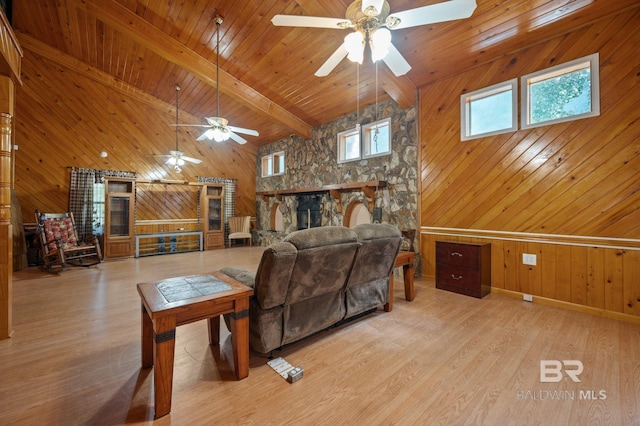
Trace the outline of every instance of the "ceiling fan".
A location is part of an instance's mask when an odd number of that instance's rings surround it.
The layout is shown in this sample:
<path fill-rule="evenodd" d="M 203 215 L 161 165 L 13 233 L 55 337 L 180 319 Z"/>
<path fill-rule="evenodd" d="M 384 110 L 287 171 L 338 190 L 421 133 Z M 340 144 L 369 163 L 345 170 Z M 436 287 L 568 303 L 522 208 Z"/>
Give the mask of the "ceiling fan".
<path fill-rule="evenodd" d="M 178 129 L 179 111 L 178 94 L 180 90 L 180 85 L 176 84 L 175 88 L 176 90 L 176 137 L 175 135 L 176 146 L 175 150 L 170 151 L 170 154 L 164 157 L 168 157 L 165 163 L 174 167 L 174 169 L 177 173 L 181 173 L 182 169 L 181 167 L 187 162 L 197 164 L 201 163 L 201 160 L 191 157 L 185 156 L 183 152 L 179 150 L 178 139 Z"/>
<path fill-rule="evenodd" d="M 248 141 L 236 133 L 241 133 L 254 136 L 259 136 L 258 132 L 254 130 L 228 125 L 228 120 L 224 118 L 220 117 L 219 96 L 219 60 L 220 56 L 219 51 L 220 40 L 219 35 L 219 28 L 223 21 L 222 17 L 216 15 L 215 20 L 217 27 L 216 33 L 217 39 L 216 56 L 217 54 L 216 65 L 216 104 L 217 108 L 216 113 L 217 117 L 204 117 L 208 124 L 184 124 L 176 125 L 181 126 L 203 127 L 208 129 L 203 134 L 196 139 L 198 141 L 207 139 L 222 142 L 230 138 L 240 144 L 244 144 Z"/>
<path fill-rule="evenodd" d="M 346 19 L 289 15 L 275 15 L 272 19 L 272 23 L 277 26 L 307 27 L 341 29 L 352 29 L 356 30 L 346 36 L 343 43 L 314 74 L 319 77 L 327 76 L 346 56 L 349 60 L 362 64 L 365 44 L 369 44 L 373 62 L 382 59 L 397 77 L 405 74 L 412 68 L 398 50 L 391 44 L 391 34 L 390 30 L 394 30 L 470 17 L 477 6 L 475 0 L 451 0 L 394 13 L 390 13 L 390 7 L 387 0 L 355 0 L 346 10 Z"/>

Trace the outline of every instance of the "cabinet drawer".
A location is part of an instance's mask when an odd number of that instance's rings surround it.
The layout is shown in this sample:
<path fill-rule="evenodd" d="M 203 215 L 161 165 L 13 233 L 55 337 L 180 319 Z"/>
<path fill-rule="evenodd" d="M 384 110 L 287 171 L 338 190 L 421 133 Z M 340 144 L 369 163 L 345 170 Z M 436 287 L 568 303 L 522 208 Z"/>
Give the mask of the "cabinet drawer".
<path fill-rule="evenodd" d="M 478 269 L 480 266 L 481 245 L 464 244 L 436 241 L 436 256 L 437 262 L 467 267 L 473 269 Z"/>
<path fill-rule="evenodd" d="M 444 264 L 438 264 L 436 273 L 437 277 L 436 282 L 436 288 L 445 288 L 449 289 L 451 287 L 466 291 L 479 291 L 480 271 L 458 267 L 454 265 Z"/>

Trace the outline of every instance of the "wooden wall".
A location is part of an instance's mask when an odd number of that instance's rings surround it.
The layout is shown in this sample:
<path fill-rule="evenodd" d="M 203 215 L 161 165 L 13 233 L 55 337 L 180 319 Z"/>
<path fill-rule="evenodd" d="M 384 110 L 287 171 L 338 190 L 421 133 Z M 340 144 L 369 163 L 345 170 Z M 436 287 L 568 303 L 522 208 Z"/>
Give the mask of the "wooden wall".
<path fill-rule="evenodd" d="M 195 141 L 200 133 L 198 128 L 179 128 L 179 147 L 186 155 L 204 160 L 201 165 L 187 164 L 180 175 L 176 173 L 156 154 L 166 154 L 175 147 L 175 105 L 162 102 L 121 83 L 113 81 L 95 69 L 69 60 L 55 61 L 60 53 L 52 50 L 45 58 L 26 50 L 23 59 L 23 86 L 16 89 L 17 104 L 15 118 L 15 142 L 18 146 L 15 164 L 15 184 L 25 223 L 34 223 L 33 211 L 37 208 L 43 211 L 67 211 L 70 174 L 69 166 L 134 171 L 142 179 L 169 179 L 195 182 L 199 176 L 235 178 L 237 182 L 237 213 L 255 216 L 255 165 L 257 148 L 248 145 L 239 145 L 232 141 L 221 144 Z M 153 204 L 154 200 L 163 201 L 163 211 L 154 213 L 145 208 L 140 210 L 143 217 L 135 219 L 168 219 L 195 218 L 192 188 L 184 192 L 184 199 L 180 199 L 180 186 L 170 186 L 168 195 L 157 194 L 164 185 L 157 185 L 145 200 Z M 180 122 L 199 123 L 202 118 L 180 114 Z M 100 156 L 101 150 L 108 153 L 106 159 Z"/>
<path fill-rule="evenodd" d="M 550 303 L 559 303 L 610 315 L 625 315 L 640 319 L 640 85 L 640 69 L 638 59 L 640 40 L 640 7 L 632 11 L 599 21 L 565 35 L 508 55 L 501 59 L 439 81 L 420 90 L 421 246 L 427 275 L 434 275 L 434 242 L 438 239 L 492 243 L 492 286 L 515 295 L 526 293 L 538 296 Z M 460 95 L 487 86 L 591 54 L 600 53 L 601 116 L 464 142 L 460 141 Z M 537 266 L 522 265 L 522 253 L 537 254 Z"/>

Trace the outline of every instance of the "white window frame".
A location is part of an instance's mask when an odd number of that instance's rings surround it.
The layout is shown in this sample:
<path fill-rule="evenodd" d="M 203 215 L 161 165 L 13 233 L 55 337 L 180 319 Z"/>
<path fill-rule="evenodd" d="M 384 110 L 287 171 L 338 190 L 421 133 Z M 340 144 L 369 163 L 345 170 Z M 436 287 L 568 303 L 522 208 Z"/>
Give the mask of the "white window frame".
<path fill-rule="evenodd" d="M 261 177 L 269 177 L 274 176 L 283 175 L 285 171 L 285 151 L 281 151 L 266 155 L 261 158 Z M 271 167 L 268 166 L 271 164 Z"/>
<path fill-rule="evenodd" d="M 370 158 L 383 156 L 391 154 L 392 150 L 392 135 L 391 118 L 389 117 L 362 126 L 361 142 L 362 146 L 361 150 L 362 154 L 362 158 Z M 373 139 L 370 136 L 377 127 L 384 127 L 384 126 L 388 127 L 388 150 L 371 155 Z"/>
<path fill-rule="evenodd" d="M 355 161 L 362 159 L 362 150 L 361 143 L 362 139 L 360 133 L 360 127 L 358 126 L 355 128 L 343 131 L 338 133 L 337 137 L 338 163 L 343 163 Z M 353 136 L 358 136 L 358 153 L 357 157 L 350 158 L 346 159 L 346 142 L 347 138 Z"/>
<path fill-rule="evenodd" d="M 535 72 L 521 77 L 521 85 L 522 89 L 521 100 L 521 127 L 525 129 L 581 119 L 600 115 L 599 73 L 599 55 L 597 53 Z M 530 114 L 530 85 L 540 81 L 577 71 L 586 67 L 590 67 L 591 110 L 585 113 L 549 120 L 531 123 Z"/>
<path fill-rule="evenodd" d="M 510 80 L 503 82 L 468 93 L 461 95 L 460 100 L 461 122 L 461 140 L 465 141 L 495 135 L 518 131 L 518 106 L 517 97 L 518 91 L 516 78 Z M 475 101 L 511 90 L 511 112 L 512 118 L 510 127 L 482 133 L 475 134 L 471 134 L 471 122 L 472 118 L 471 109 L 471 104 Z"/>

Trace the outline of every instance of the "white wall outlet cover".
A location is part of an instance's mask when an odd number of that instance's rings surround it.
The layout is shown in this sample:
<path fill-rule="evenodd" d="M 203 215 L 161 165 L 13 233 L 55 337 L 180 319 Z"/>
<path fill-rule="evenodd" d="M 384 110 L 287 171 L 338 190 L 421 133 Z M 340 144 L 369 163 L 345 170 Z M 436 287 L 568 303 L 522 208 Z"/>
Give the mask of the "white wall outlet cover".
<path fill-rule="evenodd" d="M 537 262 L 536 256 L 535 254 L 531 254 L 523 253 L 522 256 L 522 263 L 526 265 L 531 265 L 535 266 Z"/>

